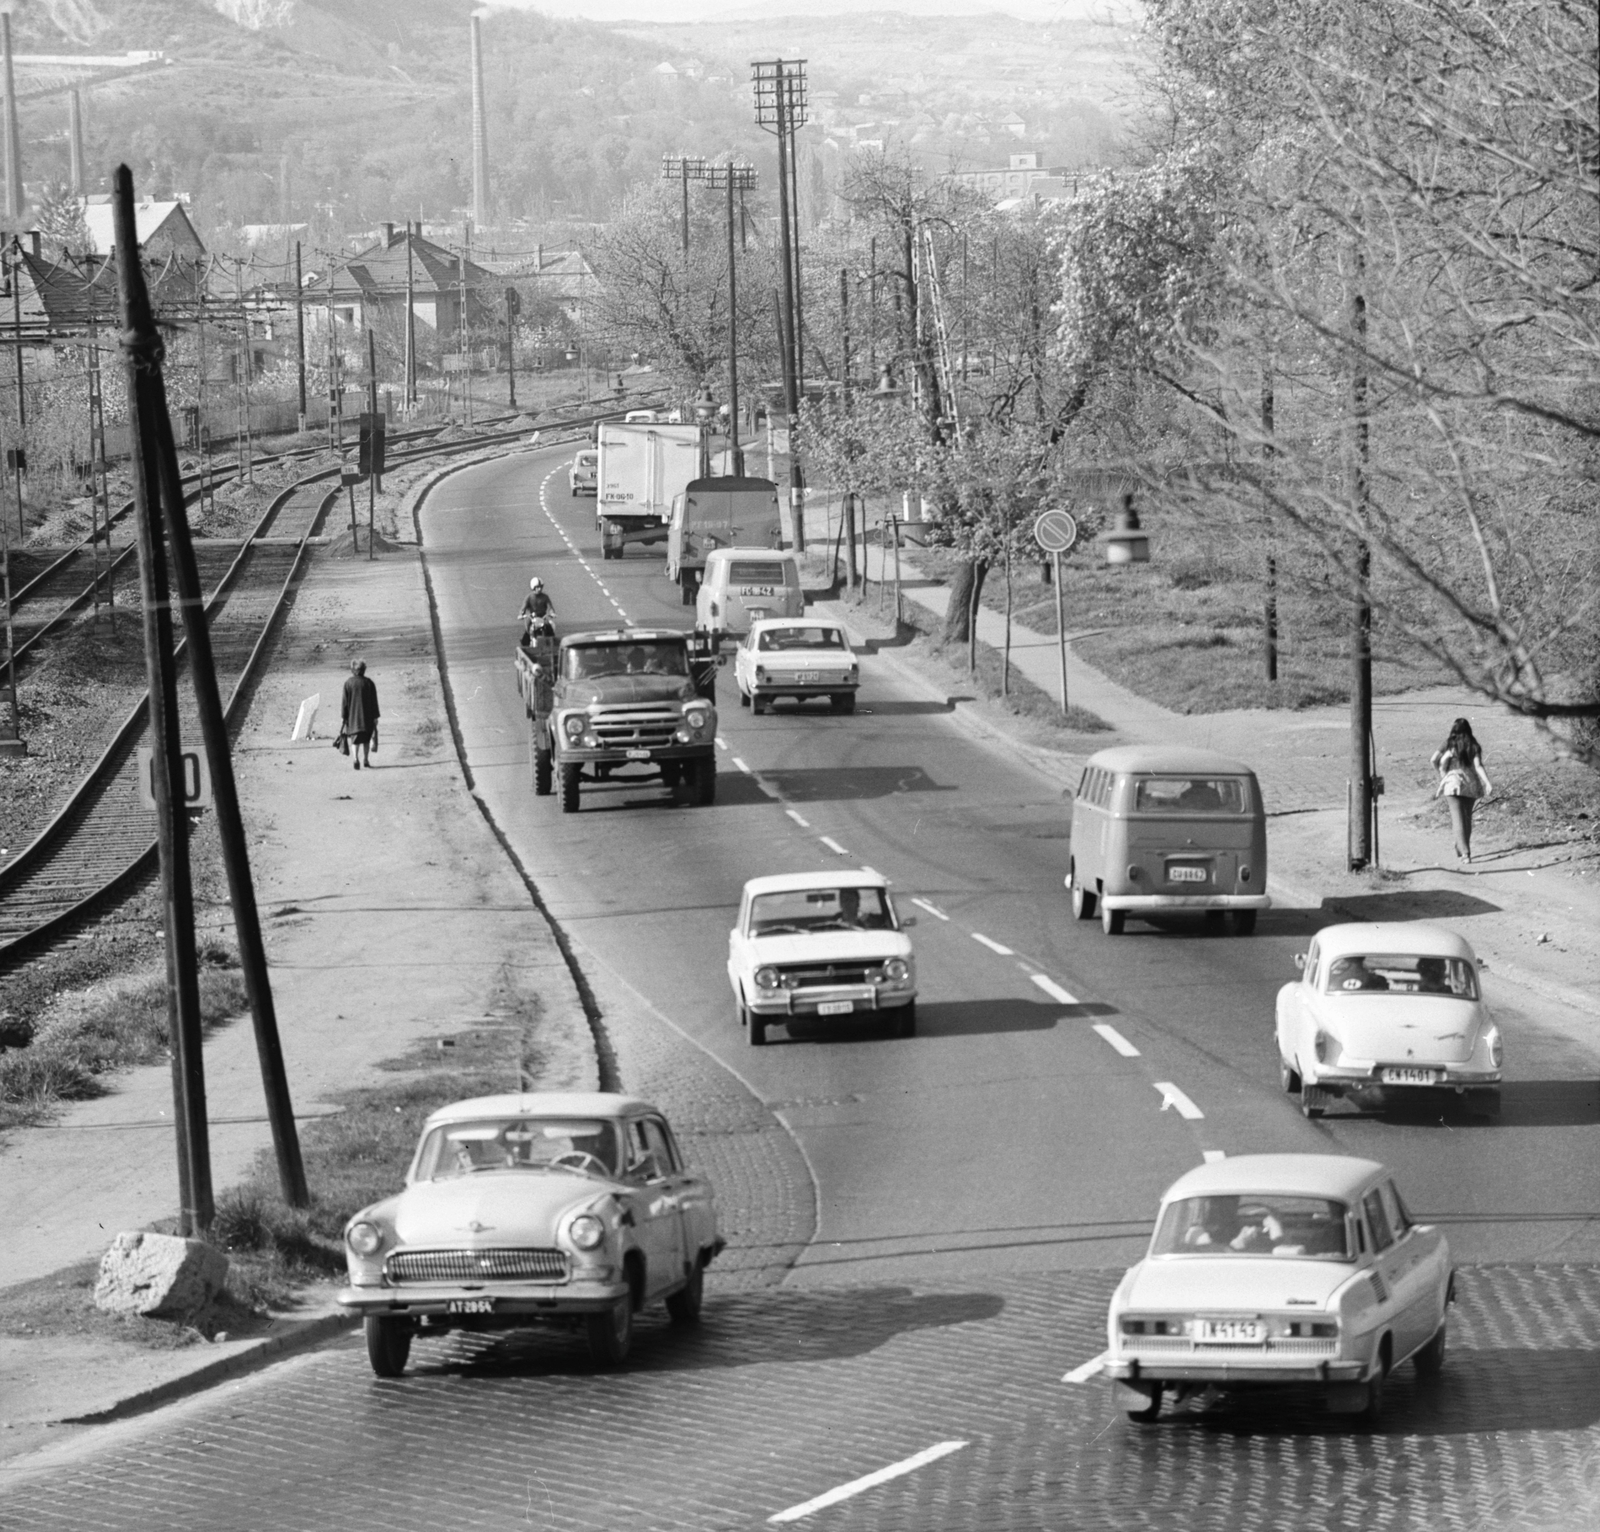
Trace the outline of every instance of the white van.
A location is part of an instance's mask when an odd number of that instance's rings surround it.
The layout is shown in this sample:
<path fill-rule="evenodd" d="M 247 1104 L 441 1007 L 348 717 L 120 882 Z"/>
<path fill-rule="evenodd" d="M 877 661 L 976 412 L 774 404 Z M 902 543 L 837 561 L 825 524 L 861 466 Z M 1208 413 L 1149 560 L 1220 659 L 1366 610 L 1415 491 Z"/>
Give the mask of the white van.
<path fill-rule="evenodd" d="M 697 599 L 696 629 L 717 636 L 743 637 L 753 621 L 768 617 L 798 617 L 804 612 L 804 596 L 794 555 L 760 548 L 723 548 L 708 551 Z"/>

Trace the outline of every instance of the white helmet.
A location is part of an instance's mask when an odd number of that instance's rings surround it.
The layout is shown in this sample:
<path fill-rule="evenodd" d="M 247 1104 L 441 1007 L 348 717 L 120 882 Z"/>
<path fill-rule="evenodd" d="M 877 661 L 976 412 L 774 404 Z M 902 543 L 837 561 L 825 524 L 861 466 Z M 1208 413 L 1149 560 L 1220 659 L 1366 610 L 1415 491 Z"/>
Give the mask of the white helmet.
<path fill-rule="evenodd" d="M 530 589 L 534 591 L 542 590 L 543 586 L 543 581 L 536 577 L 530 580 Z"/>

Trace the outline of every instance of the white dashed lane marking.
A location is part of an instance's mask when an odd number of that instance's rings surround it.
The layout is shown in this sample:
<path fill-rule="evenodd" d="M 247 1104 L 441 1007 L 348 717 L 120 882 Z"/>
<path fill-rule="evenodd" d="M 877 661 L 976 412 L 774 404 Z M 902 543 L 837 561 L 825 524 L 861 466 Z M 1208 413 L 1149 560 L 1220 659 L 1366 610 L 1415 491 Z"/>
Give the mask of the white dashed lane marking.
<path fill-rule="evenodd" d="M 770 1516 L 769 1523 L 778 1524 L 797 1521 L 835 1504 L 914 1471 L 965 1447 L 967 1441 L 945 1441 L 912 1456 L 830 1490 L 810 1500 Z"/>
<path fill-rule="evenodd" d="M 974 940 L 1000 955 L 1007 956 L 1014 955 L 1013 950 L 978 932 L 969 933 Z"/>
<path fill-rule="evenodd" d="M 1033 983 L 1060 1004 L 1075 1005 L 1079 1003 L 1076 997 L 1045 974 L 1035 973 L 1030 975 Z"/>
<path fill-rule="evenodd" d="M 785 810 L 786 814 L 799 826 L 803 828 L 809 828 L 809 822 L 796 811 L 793 808 Z"/>
<path fill-rule="evenodd" d="M 1186 1120 L 1203 1120 L 1204 1114 L 1180 1088 L 1171 1082 L 1153 1082 L 1153 1088 L 1161 1092 L 1163 1099 L 1161 1110 L 1174 1109 Z"/>
<path fill-rule="evenodd" d="M 1115 1049 L 1122 1056 L 1131 1058 L 1140 1056 L 1140 1050 L 1132 1044 L 1108 1023 L 1098 1023 L 1093 1026 L 1093 1030 Z"/>
<path fill-rule="evenodd" d="M 738 757 L 731 757 L 732 763 L 738 769 L 742 772 L 749 774 L 751 770 L 750 766 L 742 759 Z"/>
<path fill-rule="evenodd" d="M 848 850 L 831 837 L 825 836 L 820 837 L 821 843 L 837 854 L 843 856 L 849 856 Z"/>
<path fill-rule="evenodd" d="M 949 921 L 950 917 L 932 903 L 922 898 L 914 898 L 910 901 L 941 921 Z"/>

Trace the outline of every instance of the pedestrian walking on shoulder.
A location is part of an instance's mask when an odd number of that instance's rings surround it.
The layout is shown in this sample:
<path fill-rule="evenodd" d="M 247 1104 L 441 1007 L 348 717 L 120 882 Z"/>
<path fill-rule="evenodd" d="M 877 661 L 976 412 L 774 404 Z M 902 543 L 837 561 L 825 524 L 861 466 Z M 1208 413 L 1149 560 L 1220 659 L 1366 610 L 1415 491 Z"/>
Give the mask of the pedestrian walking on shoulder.
<path fill-rule="evenodd" d="M 360 770 L 364 764 L 370 768 L 370 750 L 376 739 L 379 711 L 377 691 L 374 682 L 367 676 L 365 660 L 356 659 L 351 664 L 352 675 L 344 682 L 342 701 L 341 732 L 348 737 L 353 749 L 354 769 Z"/>
<path fill-rule="evenodd" d="M 1449 806 L 1457 859 L 1470 864 L 1474 802 L 1491 795 L 1492 786 L 1482 764 L 1482 749 L 1475 737 L 1468 719 L 1459 716 L 1454 722 L 1444 746 L 1431 757 L 1432 764 L 1440 774 L 1435 796 L 1443 796 Z"/>

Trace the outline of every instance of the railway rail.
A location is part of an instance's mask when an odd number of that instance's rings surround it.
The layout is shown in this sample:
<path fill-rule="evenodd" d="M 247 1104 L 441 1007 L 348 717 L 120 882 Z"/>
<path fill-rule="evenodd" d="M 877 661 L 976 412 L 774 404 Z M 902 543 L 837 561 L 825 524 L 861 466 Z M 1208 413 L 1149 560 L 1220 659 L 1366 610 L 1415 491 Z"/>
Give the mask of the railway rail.
<path fill-rule="evenodd" d="M 140 803 L 136 777 L 138 752 L 148 733 L 147 693 L 132 708 L 97 761 L 46 827 L 0 871 L 0 973 L 36 957 L 70 938 L 140 884 L 158 865 L 153 819 Z M 236 727 L 248 692 L 305 562 L 311 543 L 340 494 L 337 465 L 302 476 L 274 498 L 247 538 L 236 544 L 196 544 L 217 670 L 229 729 Z M 390 456 L 390 466 L 459 454 L 524 440 L 531 434 L 582 428 L 616 413 L 612 411 L 568 420 L 543 420 L 444 444 L 428 444 Z M 192 693 L 180 680 L 180 731 L 194 737 L 199 731 Z M 179 666 L 186 672 L 186 645 L 178 645 Z"/>

